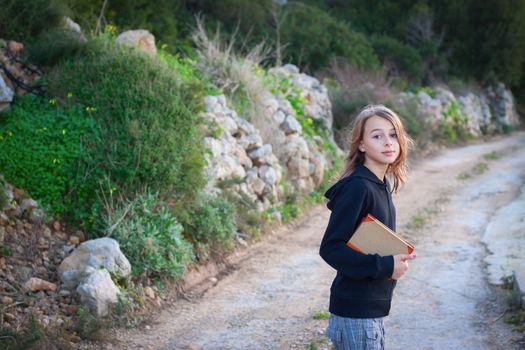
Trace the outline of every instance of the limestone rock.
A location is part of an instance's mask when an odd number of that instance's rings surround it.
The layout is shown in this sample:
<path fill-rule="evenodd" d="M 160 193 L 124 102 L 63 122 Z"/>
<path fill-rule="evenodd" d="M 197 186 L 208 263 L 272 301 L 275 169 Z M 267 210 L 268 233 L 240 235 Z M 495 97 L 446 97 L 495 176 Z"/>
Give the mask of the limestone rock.
<path fill-rule="evenodd" d="M 105 269 L 98 269 L 90 268 L 87 272 L 88 277 L 78 286 L 76 290 L 81 297 L 81 302 L 87 306 L 92 310 L 96 312 L 97 316 L 103 317 L 109 315 L 112 307 L 117 301 L 118 299 L 119 290 L 112 280 L 109 272 Z"/>
<path fill-rule="evenodd" d="M 0 111 L 7 109 L 12 101 L 15 94 L 13 90 L 8 86 L 6 84 L 1 74 L 0 75 Z"/>
<path fill-rule="evenodd" d="M 116 41 L 118 43 L 125 44 L 130 46 L 135 47 L 144 52 L 153 56 L 157 55 L 157 49 L 155 45 L 155 39 L 153 35 L 149 31 L 141 29 L 136 30 L 132 30 L 126 31 L 117 36 Z"/>
<path fill-rule="evenodd" d="M 128 260 L 122 253 L 116 240 L 106 237 L 97 239 L 86 241 L 79 245 L 59 266 L 58 271 L 62 281 L 68 288 L 73 288 L 89 275 L 89 270 L 85 270 L 89 267 L 97 269 L 103 267 L 119 278 L 127 278 L 131 272 L 131 266 Z"/>

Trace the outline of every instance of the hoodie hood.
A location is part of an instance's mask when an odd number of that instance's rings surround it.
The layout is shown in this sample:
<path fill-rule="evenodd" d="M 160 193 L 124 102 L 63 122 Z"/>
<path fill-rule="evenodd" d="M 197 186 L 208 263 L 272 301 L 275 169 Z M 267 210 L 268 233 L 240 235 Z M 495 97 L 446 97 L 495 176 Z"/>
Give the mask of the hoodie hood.
<path fill-rule="evenodd" d="M 344 186 L 348 182 L 357 177 L 363 178 L 368 180 L 382 187 L 388 186 L 388 181 L 385 177 L 385 182 L 381 181 L 377 176 L 364 165 L 358 165 L 354 171 L 350 175 L 345 177 L 341 179 L 326 191 L 325 196 L 328 200 L 327 206 L 330 211 L 334 207 L 337 195 Z"/>

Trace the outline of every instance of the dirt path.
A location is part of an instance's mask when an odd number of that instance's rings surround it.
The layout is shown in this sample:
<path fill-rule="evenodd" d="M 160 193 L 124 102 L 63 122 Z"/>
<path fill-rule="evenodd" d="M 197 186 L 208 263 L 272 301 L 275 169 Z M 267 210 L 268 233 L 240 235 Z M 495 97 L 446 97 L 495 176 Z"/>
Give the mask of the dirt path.
<path fill-rule="evenodd" d="M 415 243 L 418 256 L 407 276 L 398 283 L 391 316 L 387 319 L 387 349 L 514 349 L 512 334 L 498 317 L 504 309 L 504 301 L 497 298 L 486 281 L 486 271 L 483 262 L 487 248 L 480 242 L 483 231 L 496 209 L 512 200 L 525 180 L 525 133 L 518 133 L 500 140 L 445 151 L 438 156 L 421 162 L 414 168 L 407 185 L 395 199 L 398 212 L 398 230 Z M 252 248 L 253 256 L 243 262 L 239 268 L 223 278 L 201 298 L 192 302 L 181 300 L 159 314 L 158 318 L 146 329 L 117 332 L 117 349 L 305 349 L 315 343 L 322 348 L 329 348 L 321 335 L 327 320 L 314 320 L 314 313 L 327 311 L 330 284 L 334 274 L 318 255 L 318 248 L 329 214 L 324 206 L 317 206 L 303 223 L 285 232 L 270 237 Z"/>

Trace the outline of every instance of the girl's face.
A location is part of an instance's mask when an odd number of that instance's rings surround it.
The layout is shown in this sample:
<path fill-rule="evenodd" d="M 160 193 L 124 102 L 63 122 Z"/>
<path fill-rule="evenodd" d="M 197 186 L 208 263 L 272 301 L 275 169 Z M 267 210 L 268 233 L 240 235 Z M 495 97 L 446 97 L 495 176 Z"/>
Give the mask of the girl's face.
<path fill-rule="evenodd" d="M 364 152 L 365 160 L 365 164 L 369 167 L 386 167 L 394 162 L 399 155 L 399 145 L 395 129 L 392 123 L 387 119 L 376 116 L 372 116 L 365 122 L 363 138 L 359 146 L 359 151 Z"/>

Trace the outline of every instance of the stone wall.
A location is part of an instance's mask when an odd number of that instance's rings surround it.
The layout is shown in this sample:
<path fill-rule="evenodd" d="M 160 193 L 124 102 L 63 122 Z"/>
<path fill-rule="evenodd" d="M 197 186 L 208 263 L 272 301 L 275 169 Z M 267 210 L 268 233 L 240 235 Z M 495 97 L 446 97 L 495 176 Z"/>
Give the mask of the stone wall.
<path fill-rule="evenodd" d="M 415 102 L 419 113 L 432 130 L 437 130 L 442 124 L 456 124 L 464 129 L 466 133 L 474 137 L 478 137 L 484 134 L 504 131 L 505 127 L 517 127 L 520 123 L 514 102 L 512 94 L 503 84 L 491 85 L 480 92 L 468 91 L 456 96 L 446 87 L 441 86 L 433 88 L 432 98 L 427 92 L 421 91 L 417 94 L 403 92 L 397 96 L 397 103 L 404 105 L 411 102 Z"/>
<path fill-rule="evenodd" d="M 207 122 L 206 136 L 204 141 L 205 145 L 210 151 L 206 156 L 208 164 L 206 171 L 208 179 L 207 192 L 216 192 L 220 186 L 222 182 L 233 182 L 230 186 L 236 191 L 240 192 L 247 196 L 262 210 L 267 209 L 272 203 L 276 203 L 280 190 L 278 184 L 282 176 L 282 170 L 270 144 L 264 144 L 259 132 L 251 123 L 239 117 L 236 112 L 228 107 L 224 95 L 218 96 L 206 96 L 205 101 L 206 110 L 204 117 Z"/>
<path fill-rule="evenodd" d="M 322 182 L 326 165 L 329 161 L 324 148 L 324 140 L 319 136 L 305 136 L 295 110 L 285 96 L 266 92 L 261 100 L 265 110 L 261 118 L 267 118 L 263 123 L 271 124 L 272 133 L 264 140 L 253 124 L 239 116 L 227 104 L 225 96 L 206 96 L 205 101 L 206 112 L 203 117 L 207 120 L 205 146 L 211 150 L 207 157 L 208 166 L 206 172 L 209 178 L 207 192 L 217 192 L 222 183 L 228 182 L 233 189 L 247 195 L 262 211 L 282 200 L 283 189 L 280 181 L 284 176 L 292 184 L 292 190 L 305 193 L 313 190 Z M 295 66 L 288 65 L 279 68 L 271 69 L 268 74 L 283 75 L 294 85 L 304 99 L 306 118 L 319 119 L 326 130 L 329 141 L 337 149 L 331 132 L 332 122 L 331 105 L 326 88 L 316 79 L 300 73 Z"/>

